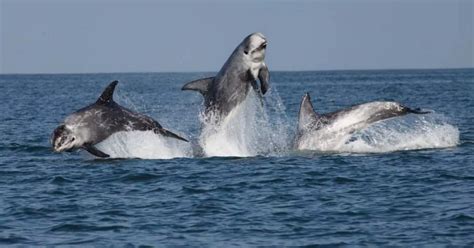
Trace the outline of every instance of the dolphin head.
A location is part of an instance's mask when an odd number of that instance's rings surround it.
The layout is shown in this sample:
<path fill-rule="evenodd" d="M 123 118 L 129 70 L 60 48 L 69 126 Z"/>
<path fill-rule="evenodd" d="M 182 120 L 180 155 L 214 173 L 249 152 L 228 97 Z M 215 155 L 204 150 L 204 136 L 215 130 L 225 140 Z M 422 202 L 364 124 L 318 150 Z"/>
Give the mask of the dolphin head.
<path fill-rule="evenodd" d="M 240 45 L 239 49 L 240 51 L 238 52 L 242 52 L 244 57 L 245 57 L 252 62 L 257 63 L 262 62 L 265 58 L 265 53 L 267 45 L 267 40 L 263 34 L 256 32 L 258 33 L 253 33 L 248 36 L 244 39 Z"/>
<path fill-rule="evenodd" d="M 73 149 L 78 148 L 82 145 L 78 136 L 69 128 L 65 125 L 63 124 L 58 127 L 54 130 L 51 138 L 51 142 L 53 147 L 53 150 L 56 152 L 68 151 L 72 151 Z"/>

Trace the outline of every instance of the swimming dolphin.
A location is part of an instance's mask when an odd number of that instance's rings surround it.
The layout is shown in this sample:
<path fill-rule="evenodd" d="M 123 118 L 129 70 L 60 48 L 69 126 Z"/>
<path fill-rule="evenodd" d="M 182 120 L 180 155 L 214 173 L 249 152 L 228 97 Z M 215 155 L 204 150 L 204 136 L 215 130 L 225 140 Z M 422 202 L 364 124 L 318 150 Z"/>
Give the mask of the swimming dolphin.
<path fill-rule="evenodd" d="M 302 99 L 299 111 L 297 134 L 295 144 L 297 148 L 299 146 L 299 142 L 303 136 L 309 135 L 313 132 L 329 126 L 333 131 L 346 131 L 350 133 L 362 129 L 375 122 L 393 117 L 402 116 L 410 113 L 417 114 L 424 114 L 431 113 L 416 109 L 412 109 L 392 101 L 375 101 L 352 106 L 342 110 L 324 114 L 317 114 L 314 110 L 309 93 L 306 93 Z"/>
<path fill-rule="evenodd" d="M 214 112 L 220 117 L 225 117 L 233 108 L 246 99 L 248 93 L 251 87 L 263 95 L 269 90 L 269 72 L 267 67 L 264 62 L 267 40 L 261 33 L 253 33 L 246 37 L 236 48 L 215 77 L 199 79 L 188 83 L 183 86 L 181 90 L 192 90 L 200 92 L 204 96 L 205 102 L 205 113 Z M 257 78 L 260 82 L 260 91 L 257 84 Z"/>
<path fill-rule="evenodd" d="M 147 116 L 132 111 L 117 104 L 113 99 L 113 94 L 118 81 L 112 81 L 103 92 L 97 101 L 93 104 L 79 110 L 68 116 L 62 124 L 54 130 L 51 141 L 54 152 L 70 151 L 81 148 L 98 157 L 109 157 L 109 155 L 99 150 L 94 146 L 107 138 L 114 133 L 122 131 L 153 131 L 158 134 L 188 142 L 187 140 L 163 128 L 158 122 Z"/>

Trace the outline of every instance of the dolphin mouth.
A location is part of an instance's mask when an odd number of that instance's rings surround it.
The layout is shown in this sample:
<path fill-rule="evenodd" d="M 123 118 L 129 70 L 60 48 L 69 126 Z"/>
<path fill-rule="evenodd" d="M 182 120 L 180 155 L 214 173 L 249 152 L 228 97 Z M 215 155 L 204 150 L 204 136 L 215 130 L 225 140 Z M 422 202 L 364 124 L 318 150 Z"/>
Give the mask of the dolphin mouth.
<path fill-rule="evenodd" d="M 74 150 L 74 148 L 72 147 L 66 147 L 55 145 L 57 146 L 53 146 L 52 148 L 55 153 L 68 152 L 70 152 Z"/>
<path fill-rule="evenodd" d="M 71 152 L 75 149 L 71 148 L 59 148 L 53 147 L 53 152 L 58 153 L 67 152 Z"/>
<path fill-rule="evenodd" d="M 53 151 L 57 153 L 58 153 L 62 152 L 66 149 L 61 147 L 55 146 L 53 146 Z"/>

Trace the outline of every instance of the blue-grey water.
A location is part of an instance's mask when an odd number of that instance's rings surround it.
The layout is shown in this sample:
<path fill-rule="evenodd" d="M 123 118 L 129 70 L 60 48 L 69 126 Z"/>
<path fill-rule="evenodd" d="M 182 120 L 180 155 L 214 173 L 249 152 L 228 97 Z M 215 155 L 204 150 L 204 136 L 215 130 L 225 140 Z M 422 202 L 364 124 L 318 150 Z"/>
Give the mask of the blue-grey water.
<path fill-rule="evenodd" d="M 273 72 L 271 80 L 273 87 L 265 103 L 270 114 L 279 115 L 272 127 L 288 140 L 294 132 L 299 103 L 304 92 L 310 92 L 316 109 L 324 113 L 359 103 L 376 100 L 395 100 L 409 106 L 433 110 L 459 131 L 458 145 L 432 149 L 421 140 L 421 149 L 368 153 L 334 152 L 296 152 L 288 148 L 248 157 L 205 157 L 199 155 L 170 159 L 95 159 L 84 152 L 57 154 L 52 152 L 49 142 L 51 132 L 68 114 L 93 102 L 110 81 L 119 80 L 116 98 L 120 104 L 152 116 L 164 126 L 188 137 L 195 146 L 199 143 L 201 96 L 194 92 L 183 92 L 179 89 L 186 82 L 213 73 L 144 73 L 37 75 L 0 75 L 0 245 L 51 246 L 100 246 L 137 247 L 142 245 L 223 247 L 240 246 L 416 246 L 474 246 L 474 69 L 453 70 L 336 71 L 322 72 Z M 446 136 L 454 134 L 435 129 L 431 135 Z M 262 141 L 258 146 L 271 145 Z"/>

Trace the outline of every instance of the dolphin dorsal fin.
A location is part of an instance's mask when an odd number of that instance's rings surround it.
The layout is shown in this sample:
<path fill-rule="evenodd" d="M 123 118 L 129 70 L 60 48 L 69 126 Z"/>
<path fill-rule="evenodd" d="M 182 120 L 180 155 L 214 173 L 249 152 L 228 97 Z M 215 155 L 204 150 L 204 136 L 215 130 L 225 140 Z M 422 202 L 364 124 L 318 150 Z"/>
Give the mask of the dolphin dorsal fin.
<path fill-rule="evenodd" d="M 309 93 L 305 93 L 305 94 L 302 99 L 299 112 L 298 123 L 298 130 L 303 130 L 310 126 L 319 119 L 319 114 L 317 114 L 314 110 Z"/>
<path fill-rule="evenodd" d="M 99 98 L 96 103 L 99 104 L 104 104 L 108 103 L 113 102 L 113 95 L 115 88 L 118 83 L 118 81 L 116 80 L 112 82 L 111 82 L 103 92 Z"/>
<path fill-rule="evenodd" d="M 204 78 L 196 80 L 190 82 L 185 84 L 182 88 L 182 90 L 192 90 L 200 92 L 202 95 L 206 95 L 211 84 L 214 80 L 215 77 L 207 77 L 209 78 Z"/>

